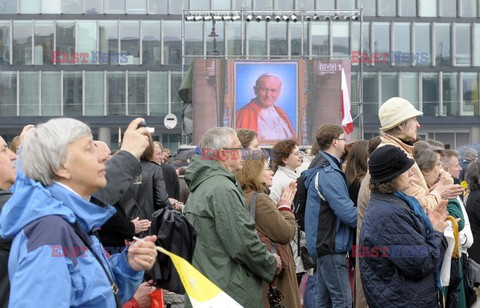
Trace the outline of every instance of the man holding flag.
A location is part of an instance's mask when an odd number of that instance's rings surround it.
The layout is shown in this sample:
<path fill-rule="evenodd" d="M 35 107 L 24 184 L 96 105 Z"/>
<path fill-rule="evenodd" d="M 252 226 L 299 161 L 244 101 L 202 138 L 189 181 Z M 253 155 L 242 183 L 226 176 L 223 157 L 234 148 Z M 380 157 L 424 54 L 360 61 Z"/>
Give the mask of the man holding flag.
<path fill-rule="evenodd" d="M 242 146 L 234 130 L 226 127 L 217 127 L 209 130 L 205 133 L 200 144 L 201 155 L 196 155 L 188 169 L 185 178 L 191 192 L 183 210 L 186 216 L 195 227 L 198 234 L 192 265 L 197 269 L 234 300 L 244 307 L 263 307 L 262 294 L 262 280 L 271 282 L 276 272 L 281 270 L 281 261 L 277 254 L 270 254 L 258 238 L 255 227 L 255 223 L 247 209 L 241 189 L 233 173 L 243 167 L 241 156 Z M 195 303 L 195 298 L 186 298 L 186 308 Z"/>

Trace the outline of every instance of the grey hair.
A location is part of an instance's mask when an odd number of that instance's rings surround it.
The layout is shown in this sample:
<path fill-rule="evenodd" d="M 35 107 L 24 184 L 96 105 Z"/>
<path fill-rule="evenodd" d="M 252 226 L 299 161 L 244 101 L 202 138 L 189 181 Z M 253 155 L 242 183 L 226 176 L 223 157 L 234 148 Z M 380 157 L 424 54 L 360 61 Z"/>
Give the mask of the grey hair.
<path fill-rule="evenodd" d="M 431 170 L 436 166 L 438 159 L 438 153 L 430 149 L 422 149 L 414 154 L 414 158 L 421 171 L 423 171 L 427 172 Z"/>
<path fill-rule="evenodd" d="M 475 191 L 480 189 L 480 162 L 476 160 L 476 162 L 471 163 L 468 167 L 466 171 L 465 179 L 470 190 L 471 191 Z"/>
<path fill-rule="evenodd" d="M 81 121 L 69 118 L 55 118 L 39 125 L 28 133 L 22 147 L 20 158 L 24 172 L 30 178 L 39 182 L 45 186 L 51 185 L 55 179 L 55 173 L 60 169 L 61 165 L 68 157 L 68 145 L 85 136 L 91 136 L 91 131 L 89 127 Z"/>
<path fill-rule="evenodd" d="M 232 142 L 231 137 L 233 136 L 237 136 L 236 132 L 234 129 L 227 127 L 214 127 L 205 132 L 199 145 L 201 149 L 207 149 L 210 151 L 214 150 L 219 152 L 221 149 L 230 147 Z"/>
<path fill-rule="evenodd" d="M 273 74 L 269 73 L 265 73 L 261 75 L 256 79 L 255 86 L 258 87 L 260 82 L 263 78 L 276 78 L 280 83 L 280 88 L 282 84 L 282 83 L 281 79 L 277 76 Z"/>

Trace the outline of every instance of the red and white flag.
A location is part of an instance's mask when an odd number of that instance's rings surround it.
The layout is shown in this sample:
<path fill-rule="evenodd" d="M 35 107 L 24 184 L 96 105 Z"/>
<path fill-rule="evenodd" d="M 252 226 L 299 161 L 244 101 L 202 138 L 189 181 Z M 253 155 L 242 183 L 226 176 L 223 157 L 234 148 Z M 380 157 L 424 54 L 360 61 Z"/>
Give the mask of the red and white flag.
<path fill-rule="evenodd" d="M 341 85 L 342 99 L 342 103 L 341 110 L 342 120 L 341 124 L 344 129 L 346 134 L 349 134 L 354 131 L 354 127 L 352 118 L 351 113 L 351 104 L 348 89 L 345 73 L 343 67 L 341 70 Z"/>

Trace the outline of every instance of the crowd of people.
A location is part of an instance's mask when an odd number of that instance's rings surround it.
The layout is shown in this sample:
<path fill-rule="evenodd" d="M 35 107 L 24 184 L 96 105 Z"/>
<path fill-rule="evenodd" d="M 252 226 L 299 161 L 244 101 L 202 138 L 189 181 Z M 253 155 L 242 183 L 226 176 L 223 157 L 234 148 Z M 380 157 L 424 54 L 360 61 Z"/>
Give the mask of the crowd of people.
<path fill-rule="evenodd" d="M 316 131 L 314 145 L 306 152 L 301 151 L 296 139 L 279 140 L 269 151 L 261 150 L 255 130 L 218 127 L 207 130 L 189 162 L 177 161 L 146 129 L 141 118 L 133 120 L 124 134 L 119 150 L 113 153 L 106 143 L 93 139 L 89 126 L 77 120 L 61 117 L 35 126 L 28 124 L 10 147 L 0 136 L 0 268 L 5 275 L 0 276 L 0 307 L 48 306 L 71 307 L 152 307 L 153 293 L 158 287 L 146 274 L 159 259 L 155 247 L 158 238 L 152 231 L 156 211 L 168 209 L 182 215 L 196 230 L 192 265 L 243 307 L 332 307 L 470 307 L 476 300 L 476 262 L 480 263 L 480 167 L 477 151 L 468 148 L 463 155 L 436 140 L 420 141 L 418 135 L 420 111 L 405 99 L 393 97 L 379 108 L 380 135 L 372 139 L 350 142 L 341 125 L 325 124 Z M 184 307 L 192 307 L 192 300 L 186 295 Z"/>

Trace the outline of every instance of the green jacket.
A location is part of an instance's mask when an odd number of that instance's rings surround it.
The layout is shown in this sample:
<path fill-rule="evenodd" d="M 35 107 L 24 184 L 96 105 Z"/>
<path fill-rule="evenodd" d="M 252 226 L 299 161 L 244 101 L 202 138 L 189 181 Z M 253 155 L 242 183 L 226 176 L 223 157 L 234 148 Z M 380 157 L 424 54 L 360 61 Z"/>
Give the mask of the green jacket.
<path fill-rule="evenodd" d="M 201 272 L 220 288 L 244 307 L 263 307 L 262 296 L 262 280 L 271 282 L 274 276 L 276 261 L 259 239 L 255 228 L 255 223 L 246 207 L 242 191 L 233 174 L 215 161 L 201 159 L 201 156 L 195 156 L 185 175 L 185 179 L 191 192 L 183 210 L 186 216 L 195 227 L 198 234 L 192 264 Z M 185 307 L 191 307 L 190 303 L 187 299 Z"/>

